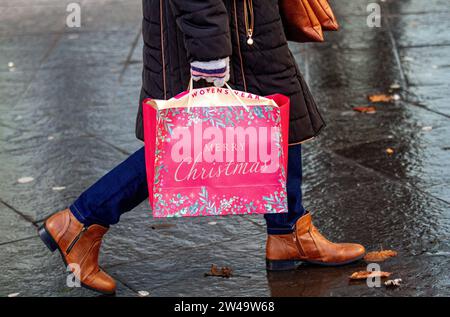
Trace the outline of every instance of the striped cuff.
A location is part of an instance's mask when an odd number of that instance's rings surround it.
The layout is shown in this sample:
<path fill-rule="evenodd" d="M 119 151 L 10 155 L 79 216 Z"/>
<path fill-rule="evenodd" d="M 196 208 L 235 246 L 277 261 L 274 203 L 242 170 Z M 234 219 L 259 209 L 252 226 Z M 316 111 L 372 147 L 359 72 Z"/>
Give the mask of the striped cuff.
<path fill-rule="evenodd" d="M 191 73 L 193 80 L 197 81 L 201 79 L 214 83 L 215 86 L 223 86 L 225 82 L 229 80 L 229 57 L 226 58 L 212 61 L 202 62 L 191 62 Z"/>

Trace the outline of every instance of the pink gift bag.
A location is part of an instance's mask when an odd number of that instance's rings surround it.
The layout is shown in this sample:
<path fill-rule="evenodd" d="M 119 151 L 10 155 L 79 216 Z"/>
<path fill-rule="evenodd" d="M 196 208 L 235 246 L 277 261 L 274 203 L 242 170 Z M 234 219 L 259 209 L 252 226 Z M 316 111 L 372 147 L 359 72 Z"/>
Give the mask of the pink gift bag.
<path fill-rule="evenodd" d="M 145 152 L 149 197 L 154 217 L 170 217 L 276 213 L 287 212 L 286 177 L 289 116 L 289 98 L 279 94 L 264 97 L 231 89 L 227 88 L 208 87 L 186 91 L 169 100 L 145 99 L 143 104 Z"/>

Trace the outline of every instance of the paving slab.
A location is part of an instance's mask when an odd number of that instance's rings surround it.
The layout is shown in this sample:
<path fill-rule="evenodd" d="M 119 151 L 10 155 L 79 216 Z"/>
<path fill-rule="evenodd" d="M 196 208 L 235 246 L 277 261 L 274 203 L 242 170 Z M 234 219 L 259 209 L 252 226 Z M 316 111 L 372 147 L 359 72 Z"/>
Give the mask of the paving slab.
<path fill-rule="evenodd" d="M 254 236 L 265 232 L 265 222 L 262 216 L 210 217 L 200 217 L 176 219 L 157 219 L 152 217 L 149 205 L 146 200 L 136 209 L 122 216 L 119 224 L 112 227 L 105 240 L 103 262 L 105 266 L 110 266 L 149 258 L 153 259 L 168 254 L 182 250 L 192 250 L 205 245 L 210 245 L 248 236 Z"/>
<path fill-rule="evenodd" d="M 115 276 L 128 281 L 128 285 L 134 289 L 141 289 L 149 291 L 154 296 L 268 296 L 267 283 L 264 276 L 264 262 L 256 255 L 252 255 L 245 246 L 241 250 L 229 247 L 227 242 L 216 245 L 192 249 L 185 251 L 166 251 L 163 256 L 114 267 L 108 269 Z M 222 267 L 228 266 L 232 268 L 235 276 L 229 279 L 220 277 L 204 277 L 205 273 L 209 272 L 212 264 Z M 239 241 L 241 245 L 246 245 L 248 237 Z M 249 235 L 254 240 L 254 235 Z M 139 272 L 139 278 L 135 272 Z"/>
<path fill-rule="evenodd" d="M 46 34 L 44 35 L 14 35 L 0 36 L 0 72 L 20 72 L 37 70 L 41 66 L 41 62 L 45 59 L 47 54 L 58 39 L 59 35 L 55 34 Z"/>
<path fill-rule="evenodd" d="M 4 297 L 10 294 L 18 293 L 19 297 L 39 296 L 40 297 L 68 297 L 99 296 L 98 294 L 80 287 L 68 287 L 66 282 L 68 278 L 72 281 L 68 275 L 64 265 L 58 253 L 51 254 L 38 237 L 0 246 L 0 252 L 2 256 L 0 261 L 2 269 L 0 273 L 0 296 Z M 137 296 L 137 294 L 124 285 L 118 280 L 117 296 Z"/>
<path fill-rule="evenodd" d="M 130 51 L 138 31 L 99 31 L 83 32 L 82 27 L 79 31 L 77 30 L 71 32 L 67 32 L 61 35 L 59 40 L 46 60 L 42 65 L 43 69 L 52 68 L 65 68 L 68 72 L 72 68 L 95 66 L 106 66 L 112 69 L 120 70 Z"/>
<path fill-rule="evenodd" d="M 400 49 L 399 54 L 406 77 L 410 86 L 450 85 L 450 80 L 448 77 L 448 71 L 450 63 L 450 46 L 439 46 L 432 49 L 425 47 L 406 48 Z"/>
<path fill-rule="evenodd" d="M 386 2 L 390 12 L 394 13 L 409 14 L 436 12 L 442 13 L 443 12 L 450 11 L 447 0 L 430 0 L 426 1 L 418 0 L 398 1 L 394 0 L 390 0 Z"/>
<path fill-rule="evenodd" d="M 322 52 L 320 46 L 316 47 L 312 47 L 308 54 L 309 71 L 310 85 L 316 89 L 328 89 L 332 88 L 351 89 L 357 89 L 376 87 L 384 87 L 388 88 L 392 83 L 400 81 L 400 71 L 398 63 L 392 54 L 392 47 L 381 47 L 377 50 L 372 49 L 358 50 L 354 50 L 324 49 Z M 301 59 L 301 55 L 296 58 Z M 382 58 L 378 57 L 385 56 Z"/>
<path fill-rule="evenodd" d="M 407 92 L 407 99 L 414 103 L 416 103 L 431 110 L 445 115 L 450 116 L 450 83 L 444 83 L 441 85 L 434 85 L 414 86 L 409 88 Z"/>
<path fill-rule="evenodd" d="M 109 170 L 125 158 L 125 155 L 111 147 L 91 137 L 80 136 L 74 137 L 54 136 L 53 140 L 48 140 L 48 135 L 26 133 L 2 142 L 2 152 L 0 153 L 2 182 L 0 184 L 0 196 L 2 200 L 29 217 L 35 221 L 41 220 L 52 213 L 65 208 L 86 188 L 92 184 Z M 24 177 L 32 177 L 33 181 L 26 183 L 19 183 L 18 180 Z M 26 156 L 31 155 L 32 159 Z"/>
<path fill-rule="evenodd" d="M 396 115 L 384 119 L 391 120 L 390 126 L 386 125 L 385 135 L 378 140 L 361 142 L 346 146 L 336 152 L 362 165 L 378 171 L 388 177 L 397 179 L 433 194 L 432 186 L 448 184 L 450 180 L 450 175 L 446 166 L 446 162 L 450 157 L 447 149 L 450 145 L 445 135 L 449 133 L 448 119 L 440 115 L 403 103 L 402 115 L 408 118 L 409 126 L 404 125 L 400 128 L 396 123 Z M 440 198 L 448 201 L 448 195 L 442 197 L 440 193 L 434 193 Z M 389 155 L 386 151 L 389 147 L 395 152 Z M 369 135 L 370 131 L 361 132 L 363 137 L 365 133 Z"/>
<path fill-rule="evenodd" d="M 0 118 L 0 122 L 10 121 L 15 118 L 9 117 L 7 121 L 6 113 L 15 106 L 22 96 L 26 90 L 34 75 L 34 71 L 26 71 L 28 72 L 20 71 L 0 72 L 0 109 L 4 115 Z"/>
<path fill-rule="evenodd" d="M 6 205 L 0 202 L 0 245 L 35 236 L 36 232 L 36 227 L 30 222 L 15 211 Z"/>
<path fill-rule="evenodd" d="M 447 18 L 449 13 L 447 7 L 447 12 L 443 11 L 439 12 L 403 15 L 398 15 L 390 16 L 389 19 L 394 37 L 398 43 L 400 47 L 417 46 L 427 46 L 436 45 L 441 46 L 450 44 L 450 36 L 448 29 L 450 26 L 450 22 Z M 433 37 L 429 35 L 433 33 Z M 436 6 L 431 8 L 436 9 Z"/>
<path fill-rule="evenodd" d="M 23 6 L 9 6 L 4 8 L 1 16 L 2 22 L 0 26 L 0 36 L 4 36 L 32 34 L 41 34 L 58 33 L 63 31 L 66 25 L 66 18 L 67 14 L 65 5 L 57 4 L 51 5 L 28 5 L 24 11 Z"/>
<path fill-rule="evenodd" d="M 305 157 L 304 162 L 305 169 L 304 194 L 305 208 L 310 209 L 313 213 L 317 225 L 332 241 L 359 241 L 369 250 L 392 249 L 411 255 L 421 254 L 425 250 L 431 252 L 448 251 L 450 220 L 448 203 L 416 190 L 405 184 L 387 179 L 383 174 L 373 171 L 357 164 L 353 161 L 342 161 L 338 155 L 332 151 L 319 151 L 315 148 L 305 147 L 304 152 Z"/>
<path fill-rule="evenodd" d="M 337 17 L 358 15 L 367 16 L 367 5 L 371 3 L 374 3 L 374 1 L 370 0 L 351 1 L 351 2 L 346 3 L 346 5 L 340 5 L 340 2 L 337 0 L 331 0 L 333 1 L 329 1 L 331 8 L 332 6 L 333 11 Z"/>
<path fill-rule="evenodd" d="M 93 30 L 98 31 L 123 31 L 138 32 L 142 23 L 142 11 L 142 3 L 139 1 L 122 1 L 100 0 L 85 0 L 81 2 L 82 24 L 80 29 L 83 31 L 89 31 Z M 104 13 L 108 11 L 108 15 Z"/>

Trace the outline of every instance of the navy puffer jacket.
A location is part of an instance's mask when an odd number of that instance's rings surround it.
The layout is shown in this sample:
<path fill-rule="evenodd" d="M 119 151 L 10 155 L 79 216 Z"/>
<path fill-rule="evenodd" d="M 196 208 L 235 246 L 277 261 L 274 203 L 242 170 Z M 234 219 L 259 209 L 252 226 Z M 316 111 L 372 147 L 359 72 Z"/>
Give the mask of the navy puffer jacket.
<path fill-rule="evenodd" d="M 167 99 L 187 89 L 190 76 L 190 61 L 208 61 L 230 56 L 230 83 L 233 88 L 261 95 L 281 93 L 290 97 L 291 103 L 289 144 L 301 142 L 316 136 L 324 124 L 316 105 L 288 47 L 281 20 L 277 0 L 253 0 L 254 28 L 252 45 L 247 44 L 247 34 L 244 17 L 244 0 L 143 0 L 143 35 L 144 43 L 143 58 L 144 64 L 140 102 L 136 125 L 136 134 L 139 139 L 143 140 L 142 117 L 142 100 L 149 97 L 157 99 Z"/>

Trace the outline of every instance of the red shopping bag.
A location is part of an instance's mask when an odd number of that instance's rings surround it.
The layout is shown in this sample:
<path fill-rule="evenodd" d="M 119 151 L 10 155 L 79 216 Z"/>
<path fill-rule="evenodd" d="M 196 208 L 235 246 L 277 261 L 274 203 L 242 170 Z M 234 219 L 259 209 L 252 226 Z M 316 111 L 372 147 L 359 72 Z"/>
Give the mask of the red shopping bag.
<path fill-rule="evenodd" d="M 169 100 L 146 99 L 143 103 L 144 132 L 146 164 L 150 203 L 152 207 L 154 217 L 199 216 L 287 212 L 286 178 L 289 119 L 289 98 L 280 94 L 265 97 L 225 88 L 209 87 L 186 91 Z"/>

